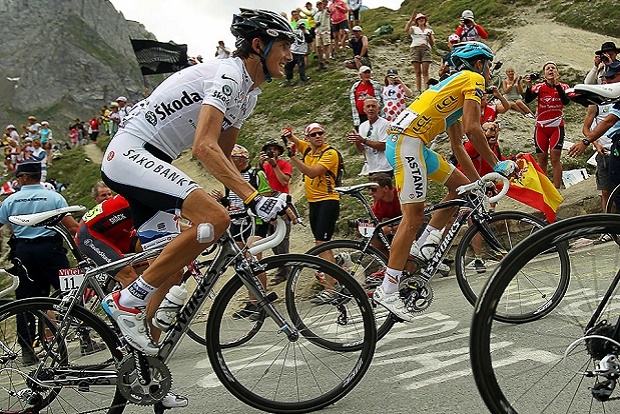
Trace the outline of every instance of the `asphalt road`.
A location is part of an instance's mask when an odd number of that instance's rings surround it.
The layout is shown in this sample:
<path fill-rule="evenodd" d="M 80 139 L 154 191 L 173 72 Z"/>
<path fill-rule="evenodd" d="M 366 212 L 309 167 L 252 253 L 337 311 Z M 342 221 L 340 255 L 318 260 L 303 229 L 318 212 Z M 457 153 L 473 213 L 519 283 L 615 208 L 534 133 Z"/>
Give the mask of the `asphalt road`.
<path fill-rule="evenodd" d="M 454 277 L 433 280 L 434 301 L 430 308 L 415 321 L 407 324 L 397 324 L 387 336 L 378 343 L 372 366 L 360 384 L 348 396 L 322 411 L 329 413 L 371 413 L 375 412 L 440 414 L 458 411 L 472 413 L 485 413 L 486 409 L 478 394 L 470 369 L 468 335 L 470 322 L 473 309 L 462 295 Z M 261 412 L 237 400 L 221 385 L 206 380 L 213 374 L 204 349 L 186 337 L 169 363 L 174 379 L 173 390 L 190 398 L 190 405 L 186 408 L 173 410 L 179 413 L 253 413 Z M 152 413 L 152 407 L 128 406 L 125 413 Z"/>

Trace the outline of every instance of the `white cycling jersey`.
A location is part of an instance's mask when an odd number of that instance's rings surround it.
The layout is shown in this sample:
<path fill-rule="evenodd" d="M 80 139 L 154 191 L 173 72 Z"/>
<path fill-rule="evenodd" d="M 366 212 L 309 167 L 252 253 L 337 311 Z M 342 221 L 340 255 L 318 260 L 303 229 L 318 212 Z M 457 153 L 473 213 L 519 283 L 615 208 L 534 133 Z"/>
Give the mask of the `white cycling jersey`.
<path fill-rule="evenodd" d="M 183 150 L 192 147 L 200 109 L 203 104 L 211 105 L 224 113 L 222 131 L 231 127 L 240 128 L 244 120 L 248 118 L 255 106 L 260 89 L 250 90 L 253 82 L 240 58 L 220 59 L 192 66 L 172 75 L 156 88 L 150 96 L 136 104 L 120 124 L 120 129 L 137 137 L 159 149 L 175 160 Z"/>

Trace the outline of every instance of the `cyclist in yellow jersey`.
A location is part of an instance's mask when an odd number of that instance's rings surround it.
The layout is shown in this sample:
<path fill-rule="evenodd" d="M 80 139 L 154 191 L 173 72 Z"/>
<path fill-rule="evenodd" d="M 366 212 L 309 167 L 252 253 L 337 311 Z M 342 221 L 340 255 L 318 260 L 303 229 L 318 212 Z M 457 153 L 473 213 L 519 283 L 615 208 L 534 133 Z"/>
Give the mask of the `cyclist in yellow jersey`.
<path fill-rule="evenodd" d="M 438 134 L 447 130 L 453 143 L 465 133 L 479 154 L 498 172 L 507 175 L 518 169 L 513 161 L 499 161 L 490 149 L 480 124 L 480 101 L 490 77 L 490 64 L 493 59 L 493 52 L 486 45 L 476 42 L 465 42 L 455 46 L 452 56 L 453 62 L 459 71 L 426 91 L 392 122 L 386 146 L 386 155 L 395 170 L 395 180 L 400 196 L 403 219 L 393 239 L 385 278 L 382 284 L 374 293 L 375 300 L 402 319 L 410 321 L 414 315 L 408 312 L 398 290 L 398 284 L 416 234 L 424 219 L 423 207 L 426 196 L 427 178 L 445 185 L 450 190 L 444 200 L 457 198 L 456 188 L 469 182 L 468 178 L 442 157 L 425 146 Z M 453 213 L 450 208 L 435 212 L 429 224 L 430 229 L 442 229 Z"/>

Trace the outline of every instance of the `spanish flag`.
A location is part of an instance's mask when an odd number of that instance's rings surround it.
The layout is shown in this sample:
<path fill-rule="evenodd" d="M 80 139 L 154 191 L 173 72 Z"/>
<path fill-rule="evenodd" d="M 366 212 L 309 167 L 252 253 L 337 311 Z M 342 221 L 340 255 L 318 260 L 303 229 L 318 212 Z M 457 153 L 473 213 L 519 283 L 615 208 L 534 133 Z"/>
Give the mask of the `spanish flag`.
<path fill-rule="evenodd" d="M 507 196 L 532 207 L 544 213 L 547 221 L 552 224 L 555 221 L 557 208 L 563 200 L 563 198 L 537 163 L 531 154 L 525 154 L 516 161 L 522 171 L 521 180 L 512 181 Z"/>

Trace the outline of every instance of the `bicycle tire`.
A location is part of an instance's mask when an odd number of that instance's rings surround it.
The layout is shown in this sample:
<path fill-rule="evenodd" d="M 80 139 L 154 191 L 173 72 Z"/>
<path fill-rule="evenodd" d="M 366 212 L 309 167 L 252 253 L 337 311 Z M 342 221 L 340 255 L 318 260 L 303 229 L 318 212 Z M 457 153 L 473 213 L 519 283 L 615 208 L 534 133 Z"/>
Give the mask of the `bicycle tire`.
<path fill-rule="evenodd" d="M 620 198 L 620 185 L 617 185 L 611 192 L 607 202 L 605 212 L 608 213 L 615 213 L 614 202 L 619 196 Z"/>
<path fill-rule="evenodd" d="M 606 399 L 598 400 L 598 393 L 605 385 L 603 376 L 593 373 L 598 361 L 610 354 L 618 355 L 620 348 L 608 339 L 614 335 L 620 301 L 620 295 L 618 270 L 620 266 L 620 250 L 615 243 L 596 243 L 600 234 L 620 234 L 620 215 L 592 214 L 570 218 L 548 226 L 520 243 L 500 262 L 483 291 L 476 305 L 470 332 L 470 352 L 473 375 L 481 395 L 490 411 L 497 414 L 572 413 L 607 413 L 620 411 L 620 401 L 612 389 Z M 553 267 L 540 254 L 561 243 L 568 245 L 569 260 L 571 267 L 571 285 L 562 304 L 544 317 L 525 324 L 506 325 L 494 323 L 494 316 L 522 268 L 537 261 L 543 271 L 552 271 Z"/>
<path fill-rule="evenodd" d="M 350 240 L 333 240 L 315 246 L 308 250 L 306 254 L 317 256 L 321 253 L 330 250 L 334 251 L 337 262 L 344 269 L 363 287 L 367 289 L 367 293 L 375 314 L 375 321 L 377 328 L 377 340 L 382 339 L 391 329 L 395 323 L 394 316 L 382 306 L 377 304 L 372 298 L 372 294 L 374 287 L 368 289 L 365 282 L 370 275 L 387 267 L 388 259 L 382 252 L 370 245 L 364 250 L 364 243 L 360 241 Z M 347 254 L 352 262 L 354 267 L 345 268 L 343 260 L 338 261 L 339 255 Z"/>
<path fill-rule="evenodd" d="M 527 309 L 516 307 L 514 311 L 498 312 L 495 316 L 496 320 L 509 323 L 523 323 L 543 316 L 553 308 L 561 299 L 567 290 L 569 282 L 569 261 L 565 245 L 559 245 L 556 251 L 548 254 L 557 254 L 561 266 L 559 275 L 550 273 L 546 279 L 539 277 L 535 279 L 528 277 L 527 269 L 522 269 L 521 277 L 525 286 L 526 282 L 532 288 L 537 288 L 542 296 L 540 306 L 533 309 Z M 501 261 L 501 257 L 511 250 L 521 241 L 530 235 L 546 226 L 545 222 L 529 214 L 516 211 L 506 211 L 493 214 L 490 220 L 486 222 L 488 228 L 507 251 L 499 253 L 494 250 L 484 236 L 479 242 L 481 250 L 480 254 L 485 266 L 490 271 Z M 459 286 L 466 299 L 474 306 L 478 298 L 478 294 L 486 282 L 488 273 L 484 272 L 478 272 L 474 265 L 476 258 L 474 250 L 476 237 L 481 234 L 478 227 L 474 225 L 465 232 L 457 247 L 455 272 Z"/>
<path fill-rule="evenodd" d="M 292 326 L 277 326 L 270 317 L 266 317 L 262 329 L 245 344 L 229 348 L 222 348 L 220 337 L 229 326 L 228 322 L 235 310 L 242 306 L 247 297 L 247 290 L 239 277 L 232 278 L 219 293 L 215 300 L 208 319 L 207 352 L 216 377 L 234 396 L 249 405 L 261 410 L 277 413 L 300 413 L 318 410 L 341 399 L 356 386 L 370 366 L 376 343 L 376 330 L 369 302 L 362 288 L 345 272 L 334 264 L 314 256 L 294 254 L 267 257 L 260 261 L 266 271 L 289 265 L 292 273 L 306 276 L 289 278 L 284 300 L 278 299 L 270 302 Z M 347 289 L 349 317 L 356 324 L 340 331 L 342 338 L 341 344 L 332 329 L 339 330 L 334 325 L 334 305 L 310 306 L 307 296 L 302 297 L 301 292 L 308 288 L 316 270 L 326 272 L 336 278 L 343 288 Z M 299 331 L 296 340 L 290 340 L 283 332 L 300 325 L 306 332 Z M 318 332 L 331 336 L 320 342 L 316 336 Z M 208 383 L 217 384 L 216 380 L 211 381 L 207 378 Z M 347 347 L 352 341 L 357 345 Z M 296 316 L 290 315 L 291 310 Z"/>
<path fill-rule="evenodd" d="M 49 298 L 29 298 L 15 301 L 0 307 L 0 341 L 18 355 L 16 359 L 2 359 L 0 379 L 5 386 L 0 387 L 0 413 L 28 413 L 32 412 L 51 413 L 60 412 L 67 413 L 84 411 L 84 402 L 88 402 L 89 410 L 98 408 L 110 414 L 121 414 L 125 408 L 126 400 L 117 389 L 115 380 L 107 384 L 90 384 L 85 380 L 78 385 L 55 385 L 54 387 L 39 385 L 31 380 L 24 380 L 22 373 L 34 376 L 37 365 L 29 368 L 19 361 L 22 347 L 18 341 L 19 335 L 14 327 L 16 318 L 29 315 L 35 318 L 36 325 L 49 327 L 52 334 L 56 333 L 56 326 L 48 314 L 54 312 L 60 304 L 60 300 Z M 49 339 L 44 339 L 40 333 L 37 339 L 46 342 L 42 354 L 34 356 L 43 366 L 36 380 L 51 380 L 84 379 L 84 371 L 106 369 L 112 373 L 116 372 L 116 366 L 122 357 L 116 334 L 100 319 L 80 306 L 75 306 L 68 315 L 55 314 L 56 320 L 71 318 L 71 324 L 67 334 L 62 343 L 55 344 Z M 44 350 L 52 348 L 49 356 Z M 30 396 L 25 402 L 23 396 Z M 3 349 L 0 354 L 7 356 Z"/>

